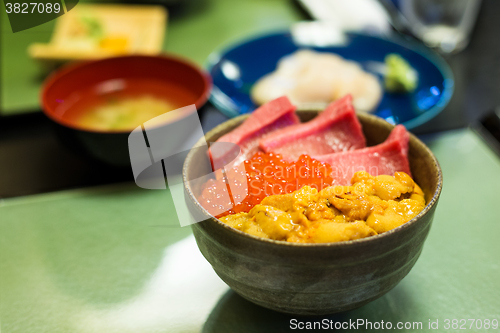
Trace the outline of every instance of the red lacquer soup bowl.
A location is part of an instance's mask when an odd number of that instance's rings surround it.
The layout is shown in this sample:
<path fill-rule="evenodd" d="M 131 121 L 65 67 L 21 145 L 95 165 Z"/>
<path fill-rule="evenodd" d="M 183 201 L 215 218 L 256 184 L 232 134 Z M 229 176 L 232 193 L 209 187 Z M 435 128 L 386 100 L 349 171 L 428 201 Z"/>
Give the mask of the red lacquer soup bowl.
<path fill-rule="evenodd" d="M 111 58 L 74 64 L 65 67 L 52 74 L 44 83 L 41 95 L 41 102 L 44 112 L 56 125 L 57 133 L 66 144 L 80 152 L 112 165 L 123 166 L 130 165 L 127 139 L 131 131 L 142 124 L 135 124 L 129 128 L 107 128 L 102 124 L 97 122 L 92 125 L 81 122 L 82 116 L 99 106 L 121 100 L 145 97 L 167 101 L 176 108 L 194 104 L 198 109 L 206 103 L 213 83 L 209 75 L 190 62 L 170 55 L 160 56 L 128 56 Z M 182 143 L 186 138 L 178 135 L 169 145 L 175 146 Z M 174 123 L 194 112 L 194 108 L 179 117 L 169 121 Z M 139 108 L 139 112 L 146 112 L 146 110 Z"/>

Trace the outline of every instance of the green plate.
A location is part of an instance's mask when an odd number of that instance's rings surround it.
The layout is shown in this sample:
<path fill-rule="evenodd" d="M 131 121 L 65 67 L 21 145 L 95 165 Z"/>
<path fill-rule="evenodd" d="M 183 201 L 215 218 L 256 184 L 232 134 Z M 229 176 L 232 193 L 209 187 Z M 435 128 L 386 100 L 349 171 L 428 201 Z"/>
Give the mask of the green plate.
<path fill-rule="evenodd" d="M 148 332 L 295 332 L 289 328 L 291 317 L 258 307 L 244 300 L 229 290 L 198 251 L 190 230 L 177 225 L 169 191 L 138 189 L 133 183 L 4 200 L 0 204 L 0 324 L 2 333 L 21 332 L 137 333 Z M 447 133 L 428 142 L 441 164 L 444 177 L 444 187 L 431 231 L 420 258 L 411 272 L 397 287 L 381 298 L 359 309 L 329 317 L 297 318 L 303 321 L 320 321 L 324 319 L 345 322 L 363 319 L 372 322 L 422 322 L 423 331 L 428 331 L 429 321 L 439 323 L 439 332 L 446 331 L 446 320 L 463 319 L 500 320 L 499 260 L 500 208 L 497 191 L 500 185 L 500 161 L 470 130 L 461 130 Z M 471 321 L 466 322 L 467 331 L 479 331 L 469 328 Z"/>

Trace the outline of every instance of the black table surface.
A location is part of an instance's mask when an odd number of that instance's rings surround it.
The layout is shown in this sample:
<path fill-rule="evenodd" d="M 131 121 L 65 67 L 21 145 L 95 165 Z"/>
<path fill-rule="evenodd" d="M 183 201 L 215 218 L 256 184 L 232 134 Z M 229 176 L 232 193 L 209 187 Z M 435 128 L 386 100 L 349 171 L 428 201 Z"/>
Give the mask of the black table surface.
<path fill-rule="evenodd" d="M 75 153 L 66 148 L 56 137 L 52 123 L 40 112 L 20 116 L 0 117 L 0 199 L 19 196 L 133 180 L 131 168 L 114 168 Z M 435 119 L 412 131 L 418 135 L 439 132 L 467 126 L 500 104 L 500 44 L 498 37 L 500 33 L 500 0 L 484 0 L 468 47 L 462 52 L 444 57 L 455 75 L 455 92 L 448 106 Z M 209 103 L 198 111 L 205 131 L 228 119 Z"/>

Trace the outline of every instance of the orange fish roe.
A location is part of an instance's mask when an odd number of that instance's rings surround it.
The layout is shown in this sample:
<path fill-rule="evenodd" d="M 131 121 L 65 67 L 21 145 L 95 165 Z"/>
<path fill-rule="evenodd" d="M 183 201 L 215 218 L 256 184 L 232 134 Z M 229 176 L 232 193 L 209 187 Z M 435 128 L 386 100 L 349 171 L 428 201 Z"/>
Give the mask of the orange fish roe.
<path fill-rule="evenodd" d="M 320 162 L 306 155 L 301 155 L 296 162 L 286 162 L 280 154 L 258 152 L 251 158 L 238 167 L 234 168 L 223 177 L 219 179 L 211 179 L 204 184 L 202 194 L 199 198 L 201 205 L 212 215 L 218 218 L 231 214 L 250 211 L 253 207 L 261 202 L 266 196 L 290 193 L 300 189 L 306 185 L 317 188 L 319 190 L 331 185 L 333 181 L 332 174 L 332 168 L 329 164 Z"/>

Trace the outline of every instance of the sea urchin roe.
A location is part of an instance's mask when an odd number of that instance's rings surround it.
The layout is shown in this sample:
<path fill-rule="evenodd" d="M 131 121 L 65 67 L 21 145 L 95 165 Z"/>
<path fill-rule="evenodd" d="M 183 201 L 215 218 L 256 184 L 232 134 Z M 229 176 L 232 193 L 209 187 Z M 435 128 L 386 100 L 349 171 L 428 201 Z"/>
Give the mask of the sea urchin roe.
<path fill-rule="evenodd" d="M 265 198 L 247 213 L 240 213 L 222 217 L 221 221 L 239 230 L 259 237 L 292 242 L 314 243 L 335 242 L 358 239 L 382 233 L 400 226 L 415 217 L 425 206 L 424 194 L 418 185 L 405 172 L 396 172 L 394 176 L 382 175 L 374 177 L 363 171 L 355 173 L 351 181 L 352 186 L 329 186 L 319 191 L 315 188 L 304 186 L 298 190 L 288 194 L 272 195 Z"/>
<path fill-rule="evenodd" d="M 208 181 L 204 186 L 199 201 L 204 208 L 212 215 L 219 218 L 229 214 L 248 212 L 267 196 L 291 193 L 307 185 L 320 190 L 332 184 L 332 169 L 330 165 L 313 159 L 306 155 L 300 156 L 297 162 L 287 162 L 278 154 L 257 152 L 250 160 L 246 160 L 242 166 L 232 169 L 227 173 L 227 177 L 220 177 Z M 247 189 L 241 193 L 237 188 Z"/>

